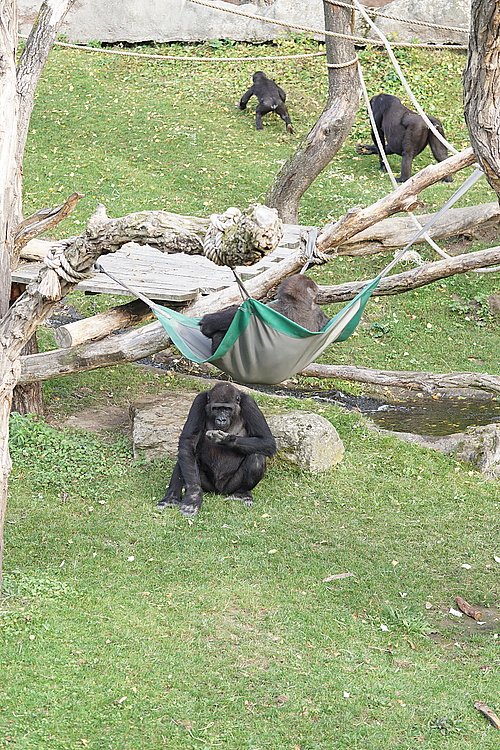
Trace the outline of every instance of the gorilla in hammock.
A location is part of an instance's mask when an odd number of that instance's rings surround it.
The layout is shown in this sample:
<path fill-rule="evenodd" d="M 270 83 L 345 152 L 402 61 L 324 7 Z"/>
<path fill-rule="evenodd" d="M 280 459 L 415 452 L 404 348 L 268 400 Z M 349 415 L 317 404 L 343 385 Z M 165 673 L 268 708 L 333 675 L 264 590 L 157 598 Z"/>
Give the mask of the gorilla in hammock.
<path fill-rule="evenodd" d="M 318 287 L 314 280 L 303 274 L 295 274 L 284 280 L 278 288 L 276 299 L 267 305 L 304 328 L 312 332 L 318 332 L 325 326 L 329 319 L 316 303 Z M 238 309 L 238 306 L 232 306 L 223 310 L 207 314 L 202 317 L 199 325 L 202 333 L 212 340 L 212 355 L 216 351 L 229 327 Z"/>

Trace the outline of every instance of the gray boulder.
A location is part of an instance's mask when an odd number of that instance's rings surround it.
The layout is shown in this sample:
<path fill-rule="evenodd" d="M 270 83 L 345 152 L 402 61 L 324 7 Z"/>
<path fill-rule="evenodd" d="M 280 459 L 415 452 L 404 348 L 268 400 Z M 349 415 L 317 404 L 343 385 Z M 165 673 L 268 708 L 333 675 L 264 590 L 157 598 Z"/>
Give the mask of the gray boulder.
<path fill-rule="evenodd" d="M 500 423 L 493 423 L 485 426 L 475 427 L 468 430 L 464 433 L 455 450 L 454 455 L 456 459 L 469 464 L 476 468 L 486 476 L 496 479 L 500 478 Z"/>
<path fill-rule="evenodd" d="M 451 455 L 459 461 L 470 465 L 484 474 L 487 478 L 500 479 L 500 423 L 493 423 L 488 425 L 473 427 L 461 433 L 456 433 L 440 437 L 418 435 L 411 433 L 395 432 L 383 430 L 376 430 L 380 433 L 391 434 L 405 441 L 417 444 L 423 447 L 435 450 L 447 455 Z"/>
<path fill-rule="evenodd" d="M 186 419 L 193 400 L 197 394 L 193 393 L 174 393 L 161 396 L 143 397 L 134 402 L 130 406 L 130 414 L 132 425 L 133 454 L 135 458 L 144 457 L 147 461 L 158 459 L 168 455 L 174 458 L 177 454 L 179 436 Z"/>
<path fill-rule="evenodd" d="M 293 411 L 285 414 L 268 416 L 267 421 L 277 442 L 279 456 L 297 465 L 301 468 L 314 473 L 327 471 L 332 469 L 342 460 L 344 453 L 344 446 L 334 426 L 325 418 L 314 413 L 298 411 Z"/>

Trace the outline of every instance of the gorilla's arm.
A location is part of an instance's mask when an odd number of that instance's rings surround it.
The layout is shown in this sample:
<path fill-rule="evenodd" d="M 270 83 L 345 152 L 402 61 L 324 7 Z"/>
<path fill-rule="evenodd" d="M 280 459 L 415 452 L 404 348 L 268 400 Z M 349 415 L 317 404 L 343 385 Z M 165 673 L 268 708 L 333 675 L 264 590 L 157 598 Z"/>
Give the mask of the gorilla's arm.
<path fill-rule="evenodd" d="M 254 95 L 255 91 L 254 90 L 254 86 L 252 85 L 243 95 L 239 103 L 239 108 L 242 110 L 246 109 L 247 104 L 252 95 Z"/>

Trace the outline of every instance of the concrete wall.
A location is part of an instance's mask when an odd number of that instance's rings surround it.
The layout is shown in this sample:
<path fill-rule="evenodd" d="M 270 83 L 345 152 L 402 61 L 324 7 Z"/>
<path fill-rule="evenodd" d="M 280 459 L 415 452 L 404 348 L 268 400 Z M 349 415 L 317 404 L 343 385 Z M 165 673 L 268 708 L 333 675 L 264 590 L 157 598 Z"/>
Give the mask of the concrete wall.
<path fill-rule="evenodd" d="M 94 40 L 113 42 L 125 41 L 134 42 L 154 40 L 159 42 L 178 41 L 201 41 L 226 38 L 242 41 L 265 41 L 281 36 L 289 36 L 287 29 L 258 21 L 248 20 L 242 17 L 198 5 L 185 0 L 77 0 L 67 17 L 60 31 L 71 41 L 86 42 Z M 307 26 L 320 29 L 324 28 L 322 0 L 275 0 L 271 5 L 258 6 L 248 2 L 239 6 L 229 3 L 220 3 L 231 9 L 236 9 L 261 15 L 267 18 L 286 19 Z M 27 34 L 41 4 L 40 0 L 19 0 L 21 23 L 21 33 Z"/>
<path fill-rule="evenodd" d="M 192 3 L 188 0 L 77 0 L 67 16 L 60 32 L 71 41 L 85 43 L 91 41 L 117 42 L 168 41 L 200 41 L 227 38 L 239 41 L 265 41 L 284 36 L 294 35 L 300 31 L 257 21 Z M 228 9 L 239 10 L 322 30 L 324 25 L 322 0 L 255 0 L 255 4 L 237 0 L 226 2 L 217 0 Z M 432 23 L 453 26 L 468 26 L 470 18 L 470 0 L 395 0 L 384 5 L 384 11 L 406 19 L 415 18 Z M 465 35 L 454 32 L 441 31 L 380 19 L 377 23 L 387 36 L 399 41 L 466 42 Z M 28 34 L 42 0 L 19 0 L 20 33 Z M 368 31 L 363 23 L 358 23 L 355 35 L 366 36 Z M 366 6 L 383 5 L 387 0 L 362 0 Z"/>

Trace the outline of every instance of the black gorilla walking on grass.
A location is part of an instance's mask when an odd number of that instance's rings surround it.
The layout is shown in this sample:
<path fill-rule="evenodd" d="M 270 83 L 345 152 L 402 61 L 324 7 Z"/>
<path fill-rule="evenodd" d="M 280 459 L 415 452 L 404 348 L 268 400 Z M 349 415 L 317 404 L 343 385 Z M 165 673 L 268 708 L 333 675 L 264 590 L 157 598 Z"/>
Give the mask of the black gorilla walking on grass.
<path fill-rule="evenodd" d="M 446 147 L 430 129 L 422 117 L 402 104 L 400 98 L 387 94 L 378 94 L 370 99 L 370 104 L 378 133 L 386 154 L 397 154 L 402 157 L 400 177 L 396 181 L 401 183 L 410 178 L 413 160 L 428 144 L 436 161 L 440 162 L 448 158 L 448 152 Z M 385 165 L 379 151 L 372 127 L 372 138 L 374 144 L 362 144 L 357 147 L 357 152 L 361 154 L 379 154 L 380 170 L 386 171 Z M 443 128 L 439 119 L 428 115 L 429 120 L 440 134 L 444 136 Z M 452 176 L 444 177 L 443 182 L 452 182 Z"/>
<path fill-rule="evenodd" d="M 258 71 L 253 74 L 253 84 L 245 93 L 242 97 L 239 104 L 239 108 L 243 110 L 246 109 L 247 104 L 252 95 L 256 96 L 259 102 L 256 109 L 256 129 L 259 130 L 263 129 L 262 120 L 262 116 L 270 112 L 274 111 L 285 121 L 287 132 L 294 133 L 288 111 L 285 105 L 286 95 L 285 91 L 272 80 L 267 77 L 262 71 Z"/>
<path fill-rule="evenodd" d="M 271 457 L 276 453 L 276 444 L 264 416 L 252 397 L 236 388 L 230 383 L 219 382 L 211 390 L 200 393 L 194 400 L 179 439 L 178 458 L 165 497 L 158 503 L 159 507 L 178 506 L 184 516 L 194 516 L 202 506 L 203 492 L 210 492 L 228 495 L 226 499 L 235 498 L 250 506 L 253 501 L 251 491 L 263 477 L 266 469 L 266 456 Z"/>

